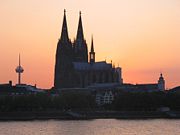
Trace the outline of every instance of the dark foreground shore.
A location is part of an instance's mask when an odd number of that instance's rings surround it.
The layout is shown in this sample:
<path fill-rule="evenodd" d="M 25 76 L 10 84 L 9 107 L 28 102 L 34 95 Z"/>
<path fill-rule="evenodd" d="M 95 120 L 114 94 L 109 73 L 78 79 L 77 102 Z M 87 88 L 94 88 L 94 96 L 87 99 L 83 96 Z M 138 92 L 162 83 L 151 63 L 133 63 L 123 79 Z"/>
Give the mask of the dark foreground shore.
<path fill-rule="evenodd" d="M 151 112 L 133 111 L 92 111 L 88 112 L 84 111 L 65 111 L 59 112 L 59 111 L 57 112 L 0 112 L 0 119 L 1 121 L 14 120 L 46 120 L 50 119 L 69 120 L 79 120 L 98 119 L 154 119 L 163 118 L 172 119 L 179 119 L 180 117 L 180 112 L 171 111 L 165 112 Z"/>

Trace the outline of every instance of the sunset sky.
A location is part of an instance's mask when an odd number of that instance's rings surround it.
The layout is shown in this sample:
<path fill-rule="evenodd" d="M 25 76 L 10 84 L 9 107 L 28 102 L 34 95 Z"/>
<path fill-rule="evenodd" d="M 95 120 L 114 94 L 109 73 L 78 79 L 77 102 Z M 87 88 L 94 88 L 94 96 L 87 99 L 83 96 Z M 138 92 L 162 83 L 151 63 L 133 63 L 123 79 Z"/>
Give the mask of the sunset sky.
<path fill-rule="evenodd" d="M 58 40 L 60 36 L 63 16 L 63 10 L 66 9 L 69 36 L 73 40 L 76 35 L 78 22 L 79 12 L 81 9 L 85 37 L 90 49 L 91 36 L 93 33 L 96 56 L 96 61 L 101 61 L 106 59 L 107 62 L 113 61 L 116 66 L 121 66 L 122 68 L 124 82 L 131 83 L 156 83 L 159 77 L 159 74 L 162 72 L 166 81 L 166 88 L 171 88 L 180 85 L 180 4 L 180 0 L 0 0 L 0 73 L 0 84 L 12 80 L 14 85 L 17 81 L 17 74 L 15 73 L 15 69 L 18 64 L 18 54 L 21 53 L 22 65 L 25 70 L 22 77 L 22 82 L 25 83 L 35 85 L 36 83 L 38 87 L 45 88 L 51 88 L 53 85 L 54 74 L 55 54 Z"/>

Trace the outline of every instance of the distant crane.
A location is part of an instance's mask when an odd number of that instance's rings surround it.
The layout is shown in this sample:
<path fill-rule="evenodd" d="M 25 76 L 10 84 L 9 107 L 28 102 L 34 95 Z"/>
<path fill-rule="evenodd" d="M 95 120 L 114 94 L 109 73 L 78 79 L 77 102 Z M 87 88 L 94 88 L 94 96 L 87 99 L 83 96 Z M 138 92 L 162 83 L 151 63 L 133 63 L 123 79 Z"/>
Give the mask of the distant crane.
<path fill-rule="evenodd" d="M 21 65 L 20 53 L 19 56 L 19 64 L 16 68 L 15 70 L 18 75 L 18 83 L 20 86 L 21 82 L 21 73 L 25 72 L 24 71 L 23 67 Z"/>

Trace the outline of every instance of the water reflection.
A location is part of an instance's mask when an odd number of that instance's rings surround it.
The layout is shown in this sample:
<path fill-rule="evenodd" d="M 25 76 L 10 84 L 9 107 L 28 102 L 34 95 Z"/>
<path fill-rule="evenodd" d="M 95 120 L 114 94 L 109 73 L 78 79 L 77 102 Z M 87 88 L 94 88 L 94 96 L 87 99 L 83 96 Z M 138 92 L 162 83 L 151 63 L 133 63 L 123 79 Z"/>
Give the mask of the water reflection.
<path fill-rule="evenodd" d="M 80 121 L 82 120 L 76 121 L 58 121 L 54 120 L 42 121 L 28 121 L 18 122 L 12 121 L 14 122 L 0 122 L 0 135 L 53 135 L 163 135 L 169 135 L 171 134 L 175 135 L 179 135 L 180 133 L 180 120 L 156 119 L 158 120 L 125 120 L 105 119 L 100 119 L 96 120 L 91 120 L 85 121 L 87 120 Z"/>

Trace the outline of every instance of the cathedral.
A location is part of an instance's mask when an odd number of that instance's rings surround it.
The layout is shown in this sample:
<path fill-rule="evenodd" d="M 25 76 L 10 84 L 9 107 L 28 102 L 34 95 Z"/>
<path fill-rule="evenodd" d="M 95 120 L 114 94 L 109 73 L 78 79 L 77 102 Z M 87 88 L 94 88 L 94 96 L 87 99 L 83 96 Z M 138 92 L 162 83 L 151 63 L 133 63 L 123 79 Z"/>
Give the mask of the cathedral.
<path fill-rule="evenodd" d="M 57 45 L 56 56 L 55 66 L 54 87 L 57 88 L 83 88 L 94 85 L 99 84 L 103 85 L 104 84 L 114 84 L 112 83 L 122 84 L 121 72 L 121 68 L 113 66 L 112 63 L 107 63 L 106 61 L 102 61 L 96 62 L 95 59 L 95 51 L 94 47 L 93 38 L 92 38 L 90 51 L 88 54 L 88 50 L 87 43 L 84 37 L 82 21 L 81 15 L 81 11 L 79 14 L 79 20 L 76 38 L 73 42 L 69 39 L 68 32 L 68 30 L 66 18 L 66 12 L 64 9 L 64 14 L 62 28 L 61 35 Z"/>

